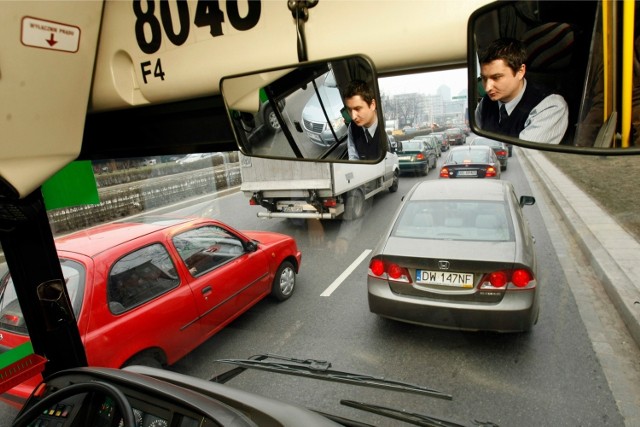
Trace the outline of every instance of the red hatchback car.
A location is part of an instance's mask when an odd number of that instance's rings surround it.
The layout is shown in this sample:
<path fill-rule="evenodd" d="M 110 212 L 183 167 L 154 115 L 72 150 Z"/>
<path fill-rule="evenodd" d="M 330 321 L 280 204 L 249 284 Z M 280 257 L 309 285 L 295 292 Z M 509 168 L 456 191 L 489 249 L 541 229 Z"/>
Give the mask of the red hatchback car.
<path fill-rule="evenodd" d="M 135 221 L 129 220 L 103 225 L 56 239 L 56 244 L 70 299 L 90 366 L 119 367 L 136 364 L 159 366 L 172 365 L 269 294 L 279 301 L 288 299 L 293 293 L 301 260 L 296 241 L 292 237 L 278 233 L 257 231 L 239 231 L 217 220 L 156 217 L 145 217 Z M 6 350 L 30 340 L 10 275 L 6 274 L 0 281 L 0 345 Z M 30 381 L 12 389 L 1 398 L 18 408 L 41 379 L 38 375 Z"/>

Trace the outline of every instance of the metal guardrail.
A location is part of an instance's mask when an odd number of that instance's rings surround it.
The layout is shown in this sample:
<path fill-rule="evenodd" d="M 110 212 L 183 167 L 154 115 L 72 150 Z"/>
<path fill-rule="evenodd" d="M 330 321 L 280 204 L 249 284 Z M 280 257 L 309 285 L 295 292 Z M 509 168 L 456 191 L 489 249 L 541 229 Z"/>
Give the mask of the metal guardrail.
<path fill-rule="evenodd" d="M 54 234 L 66 233 L 139 213 L 147 210 L 161 207 L 204 194 L 214 193 L 222 189 L 239 185 L 241 181 L 239 163 L 235 163 L 192 171 L 158 177 L 150 180 L 138 181 L 98 189 L 100 203 L 95 205 L 83 205 L 53 210 L 48 212 L 49 221 Z"/>

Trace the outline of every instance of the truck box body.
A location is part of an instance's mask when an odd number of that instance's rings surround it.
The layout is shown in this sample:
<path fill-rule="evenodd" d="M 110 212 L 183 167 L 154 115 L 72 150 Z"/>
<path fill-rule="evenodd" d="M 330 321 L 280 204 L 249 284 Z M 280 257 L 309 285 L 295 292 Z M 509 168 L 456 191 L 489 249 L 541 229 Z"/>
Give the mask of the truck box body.
<path fill-rule="evenodd" d="M 363 201 L 386 189 L 394 192 L 397 187 L 398 167 L 397 154 L 387 153 L 386 159 L 377 164 L 298 162 L 242 156 L 240 160 L 242 181 L 241 191 L 251 200 L 251 204 L 263 205 L 269 212 L 260 212 L 257 216 L 272 217 L 332 219 L 343 215 L 348 198 L 354 196 L 354 192 L 360 192 Z"/>

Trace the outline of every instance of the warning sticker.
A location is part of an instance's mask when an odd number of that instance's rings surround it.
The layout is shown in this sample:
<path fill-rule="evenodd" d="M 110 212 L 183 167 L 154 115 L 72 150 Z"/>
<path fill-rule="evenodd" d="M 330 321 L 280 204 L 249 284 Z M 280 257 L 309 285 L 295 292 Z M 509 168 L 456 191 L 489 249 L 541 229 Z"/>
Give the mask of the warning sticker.
<path fill-rule="evenodd" d="M 79 27 L 31 17 L 24 17 L 22 20 L 21 37 L 21 41 L 24 45 L 33 47 L 70 52 L 77 52 L 79 48 L 80 34 L 80 29 Z"/>

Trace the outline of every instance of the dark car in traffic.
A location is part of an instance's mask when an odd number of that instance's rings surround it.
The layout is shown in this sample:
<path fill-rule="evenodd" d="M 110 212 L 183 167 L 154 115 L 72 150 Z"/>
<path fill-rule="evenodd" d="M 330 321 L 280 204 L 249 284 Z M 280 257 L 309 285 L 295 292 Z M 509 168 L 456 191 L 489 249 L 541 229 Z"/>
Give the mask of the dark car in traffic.
<path fill-rule="evenodd" d="M 491 147 L 494 151 L 500 163 L 501 167 L 503 171 L 507 169 L 508 165 L 508 149 L 505 143 L 495 140 L 484 137 L 477 137 L 469 144 L 473 146 L 478 146 L 482 145 Z"/>
<path fill-rule="evenodd" d="M 423 140 L 415 139 L 400 142 L 397 153 L 400 171 L 404 173 L 409 172 L 418 173 L 422 175 L 427 175 L 430 170 L 436 167 L 437 161 L 437 154 L 434 148 L 427 144 Z"/>
<path fill-rule="evenodd" d="M 438 158 L 441 157 L 442 153 L 441 144 L 437 138 L 431 134 L 427 135 L 416 136 L 414 139 L 418 139 L 423 141 L 431 148 L 435 151 Z"/>
<path fill-rule="evenodd" d="M 443 152 L 448 151 L 450 147 L 449 144 L 448 138 L 446 138 L 444 132 L 434 132 L 430 134 L 435 137 L 441 145 L 441 152 Z"/>
<path fill-rule="evenodd" d="M 495 153 L 491 147 L 479 145 L 470 145 L 461 147 L 453 147 L 447 154 L 440 169 L 439 178 L 481 178 L 500 179 L 501 175 L 501 165 Z"/>
<path fill-rule="evenodd" d="M 424 180 L 415 185 L 403 200 L 392 222 L 374 249 L 370 260 L 367 281 L 369 310 L 379 316 L 405 322 L 440 328 L 474 331 L 518 332 L 529 331 L 538 320 L 540 284 L 538 280 L 536 254 L 532 235 L 522 210 L 522 206 L 535 204 L 533 196 L 517 196 L 510 181 L 494 180 L 452 181 L 448 180 Z"/>
<path fill-rule="evenodd" d="M 450 146 L 464 145 L 466 141 L 466 136 L 461 128 L 454 127 L 445 129 L 444 134 L 447 139 Z"/>

